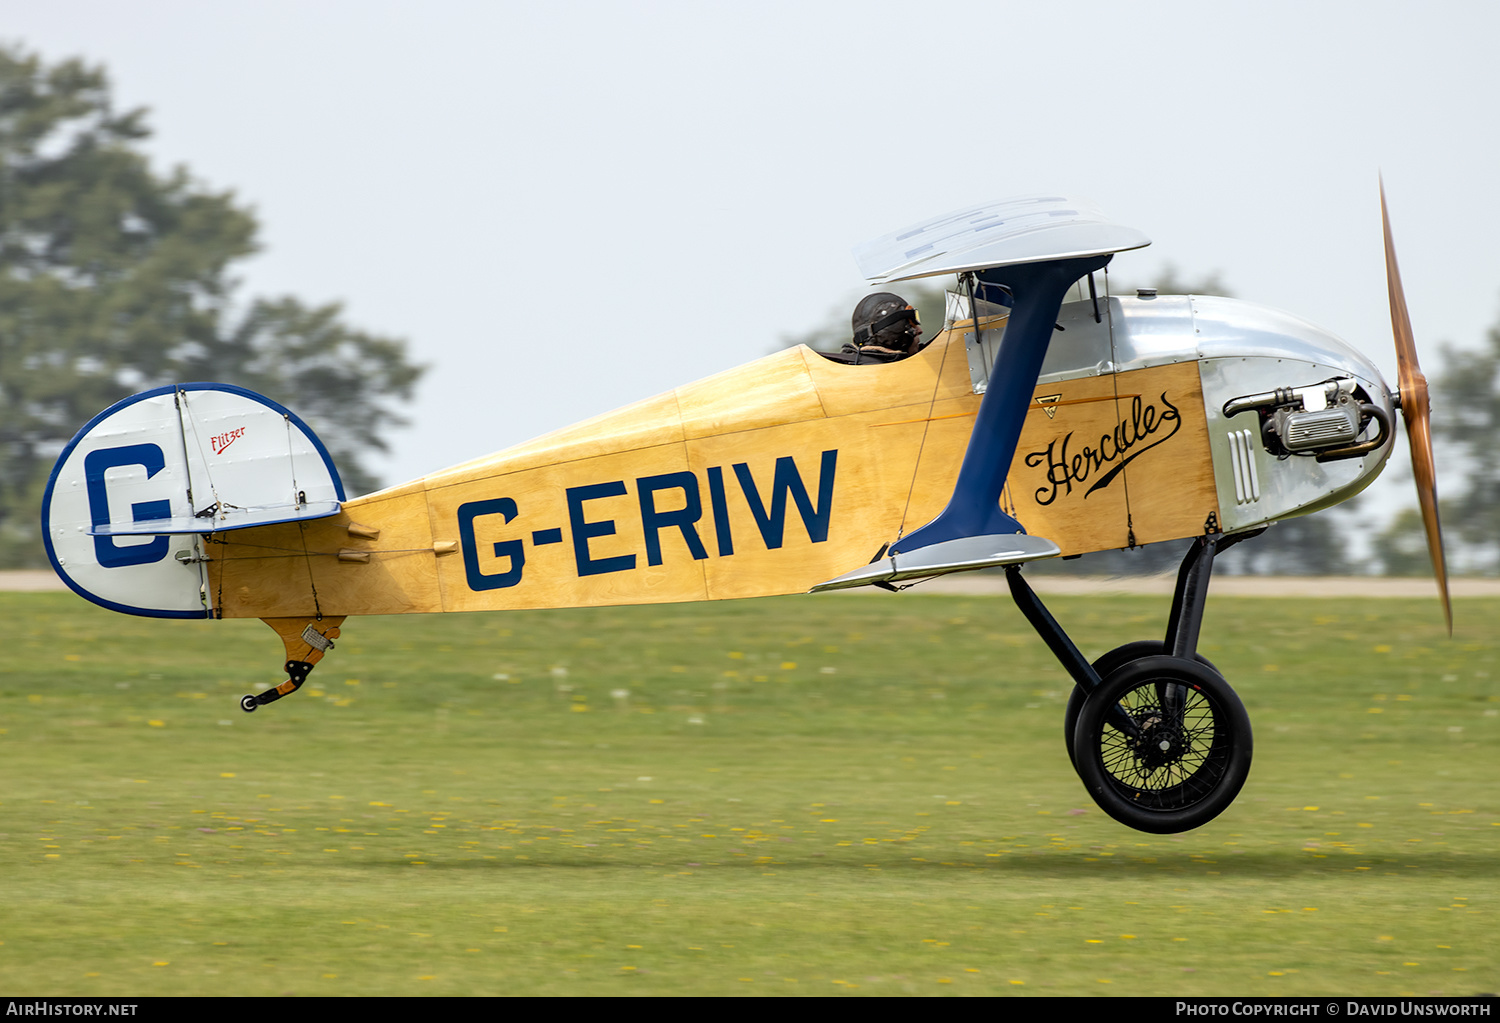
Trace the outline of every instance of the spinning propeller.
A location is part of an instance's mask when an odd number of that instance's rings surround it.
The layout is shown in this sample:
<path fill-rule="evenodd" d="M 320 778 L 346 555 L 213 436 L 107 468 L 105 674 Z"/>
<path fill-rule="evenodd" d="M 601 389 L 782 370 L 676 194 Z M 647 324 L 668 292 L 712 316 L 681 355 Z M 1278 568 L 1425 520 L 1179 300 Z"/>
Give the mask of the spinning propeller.
<path fill-rule="evenodd" d="M 1435 468 L 1430 429 L 1430 404 L 1427 381 L 1420 368 L 1395 252 L 1382 181 L 1380 188 L 1388 287 L 1393 333 L 1397 352 L 1399 401 L 1409 440 L 1412 464 L 1429 552 L 1439 587 L 1449 634 L 1452 634 L 1452 612 L 1436 497 Z"/>

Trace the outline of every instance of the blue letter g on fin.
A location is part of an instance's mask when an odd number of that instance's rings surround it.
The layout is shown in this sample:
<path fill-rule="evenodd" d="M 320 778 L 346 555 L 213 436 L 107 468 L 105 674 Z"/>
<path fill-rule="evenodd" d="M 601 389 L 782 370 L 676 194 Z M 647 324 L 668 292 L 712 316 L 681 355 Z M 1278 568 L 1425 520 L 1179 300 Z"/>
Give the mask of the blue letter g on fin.
<path fill-rule="evenodd" d="M 91 523 L 95 528 L 111 522 L 105 474 L 111 468 L 134 465 L 144 466 L 148 480 L 165 467 L 164 454 L 158 445 L 149 443 L 94 450 L 85 457 L 85 475 Z M 94 536 L 95 555 L 99 564 L 108 569 L 155 563 L 166 557 L 170 542 L 169 535 L 156 536 L 151 542 L 119 547 L 111 535 Z M 170 517 L 170 501 L 161 500 L 132 504 L 133 522 Z"/>

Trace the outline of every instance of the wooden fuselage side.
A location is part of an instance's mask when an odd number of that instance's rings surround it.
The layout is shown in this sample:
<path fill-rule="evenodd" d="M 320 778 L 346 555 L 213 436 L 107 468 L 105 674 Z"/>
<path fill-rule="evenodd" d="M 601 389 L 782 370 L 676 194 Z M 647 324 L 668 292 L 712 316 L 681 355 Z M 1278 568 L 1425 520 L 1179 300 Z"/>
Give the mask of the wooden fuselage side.
<path fill-rule="evenodd" d="M 277 617 L 536 608 L 721 599 L 799 592 L 871 561 L 884 546 L 932 519 L 949 500 L 978 408 L 959 324 L 909 360 L 886 365 L 843 366 L 799 346 L 469 463 L 349 502 L 336 517 L 221 533 L 210 546 L 210 598 L 223 617 Z M 1056 541 L 1064 555 L 1196 535 L 1217 508 L 1197 365 L 1189 361 L 1113 375 L 1075 377 L 1038 386 L 1012 466 L 1004 501 L 1028 532 Z M 350 530 L 351 523 L 379 531 L 373 540 Z"/>

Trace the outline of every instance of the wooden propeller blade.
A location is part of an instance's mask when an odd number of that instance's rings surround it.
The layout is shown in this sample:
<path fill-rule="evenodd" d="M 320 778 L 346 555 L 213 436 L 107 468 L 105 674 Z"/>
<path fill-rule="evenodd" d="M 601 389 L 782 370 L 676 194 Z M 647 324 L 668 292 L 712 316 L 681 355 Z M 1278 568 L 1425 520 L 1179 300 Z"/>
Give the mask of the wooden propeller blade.
<path fill-rule="evenodd" d="M 1406 425 L 1413 470 L 1429 552 L 1440 593 L 1449 634 L 1452 635 L 1452 612 L 1436 495 L 1436 473 L 1430 431 L 1430 401 L 1427 381 L 1420 368 L 1395 252 L 1382 181 L 1380 189 L 1388 288 L 1392 325 L 1398 361 L 1398 388 L 1402 413 Z"/>

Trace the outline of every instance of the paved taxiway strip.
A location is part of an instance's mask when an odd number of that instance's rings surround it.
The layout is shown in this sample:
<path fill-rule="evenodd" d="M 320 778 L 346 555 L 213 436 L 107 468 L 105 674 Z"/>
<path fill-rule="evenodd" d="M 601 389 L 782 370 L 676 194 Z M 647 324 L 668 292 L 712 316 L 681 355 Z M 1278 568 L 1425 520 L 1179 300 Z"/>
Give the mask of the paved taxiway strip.
<path fill-rule="evenodd" d="M 1211 583 L 1211 595 L 1237 597 L 1305 597 L 1338 596 L 1437 598 L 1438 590 L 1433 579 L 1361 576 L 1233 576 L 1216 574 Z M 1027 580 L 1040 595 L 1081 595 L 1110 593 L 1171 596 L 1177 574 L 1137 577 L 1098 577 L 1027 574 Z M 951 575 L 922 584 L 914 592 L 972 595 L 1009 593 L 1004 578 L 1000 573 Z M 1450 593 L 1454 598 L 1500 596 L 1500 578 L 1450 578 Z"/>

